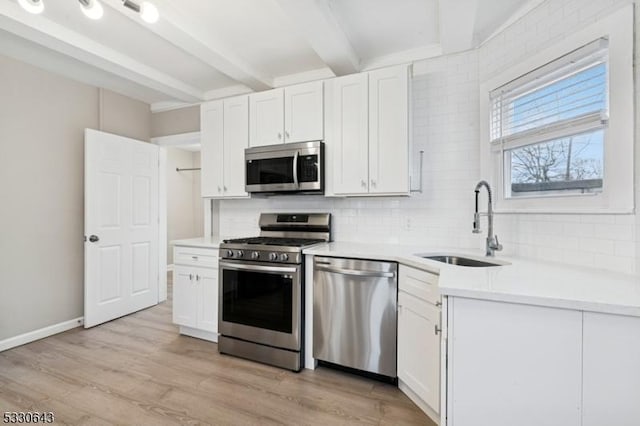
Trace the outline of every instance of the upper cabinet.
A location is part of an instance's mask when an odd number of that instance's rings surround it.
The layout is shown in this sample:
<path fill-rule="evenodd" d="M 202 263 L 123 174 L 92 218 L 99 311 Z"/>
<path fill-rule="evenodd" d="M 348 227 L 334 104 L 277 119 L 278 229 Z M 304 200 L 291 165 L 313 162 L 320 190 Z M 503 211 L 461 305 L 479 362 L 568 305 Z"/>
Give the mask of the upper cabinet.
<path fill-rule="evenodd" d="M 327 160 L 330 164 L 327 175 L 331 181 L 327 186 L 327 195 L 408 195 L 410 191 L 409 168 L 409 93 L 408 66 L 404 65 L 334 79 L 327 82 L 327 106 L 326 137 Z"/>
<path fill-rule="evenodd" d="M 258 146 L 319 140 L 324 140 L 323 109 L 324 105 L 323 96 L 323 81 L 318 81 L 256 93 L 249 96 L 250 110 L 249 132 L 250 136 L 250 147 Z"/>
<path fill-rule="evenodd" d="M 327 172 L 328 179 L 332 181 L 334 194 L 355 194 L 368 192 L 369 172 L 368 84 L 368 74 L 360 73 L 334 79 L 327 83 L 327 136 L 326 147 L 327 167 L 331 167 L 331 173 Z M 331 185 L 327 182 L 329 189 Z"/>
<path fill-rule="evenodd" d="M 375 70 L 369 73 L 369 192 L 379 194 L 406 194 L 410 193 L 409 168 L 409 162 L 408 75 L 408 66 L 403 66 Z"/>
<path fill-rule="evenodd" d="M 245 191 L 245 172 L 244 149 L 248 147 L 249 133 L 249 105 L 248 96 L 240 96 L 223 100 L 204 103 L 201 108 L 202 180 L 202 197 L 213 198 L 239 198 L 249 196 Z"/>

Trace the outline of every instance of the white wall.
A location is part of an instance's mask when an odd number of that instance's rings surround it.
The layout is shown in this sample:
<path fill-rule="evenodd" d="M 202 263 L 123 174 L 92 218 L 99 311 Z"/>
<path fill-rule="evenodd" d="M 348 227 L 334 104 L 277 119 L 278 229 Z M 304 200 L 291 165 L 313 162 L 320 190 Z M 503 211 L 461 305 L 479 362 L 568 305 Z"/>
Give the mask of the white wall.
<path fill-rule="evenodd" d="M 480 179 L 479 136 L 479 82 L 584 25 L 628 3 L 622 0 L 547 0 L 479 49 L 455 55 L 424 61 L 415 65 L 417 75 L 413 80 L 413 129 L 414 146 L 411 153 L 413 165 L 417 171 L 418 150 L 425 149 L 424 193 L 407 198 L 374 198 L 328 199 L 320 197 L 277 197 L 268 199 L 226 200 L 220 202 L 220 232 L 222 236 L 244 236 L 258 233 L 257 217 L 261 211 L 328 211 L 334 215 L 334 239 L 338 241 L 375 241 L 412 244 L 431 243 L 447 247 L 473 248 L 483 253 L 484 235 L 472 235 L 471 231 L 475 183 Z M 501 215 L 496 218 L 496 231 L 505 247 L 504 254 L 512 254 L 538 259 L 554 260 L 576 265 L 588 265 L 610 270 L 632 273 L 640 271 L 640 215 Z M 640 158 L 636 162 L 636 175 L 640 177 Z M 636 200 L 640 195 L 640 179 L 636 186 Z M 640 26 L 636 11 L 636 38 Z M 640 101 L 639 92 L 636 87 L 636 99 Z"/>
<path fill-rule="evenodd" d="M 513 246 L 519 255 L 541 259 L 558 260 L 571 264 L 584 265 L 625 272 L 640 272 L 640 214 L 630 215 L 516 215 L 499 219 L 503 229 L 505 245 Z M 479 77 L 482 81 L 492 77 L 534 53 L 552 45 L 563 37 L 632 2 L 627 0 L 582 0 L 578 1 L 558 0 L 549 0 L 539 6 L 489 42 L 479 50 Z M 636 208 L 640 193 L 640 151 L 637 147 L 640 124 L 636 110 Z M 635 29 L 636 35 L 635 57 L 637 61 L 639 50 L 640 11 L 636 3 Z M 636 67 L 636 105 L 639 105 L 638 72 Z"/>

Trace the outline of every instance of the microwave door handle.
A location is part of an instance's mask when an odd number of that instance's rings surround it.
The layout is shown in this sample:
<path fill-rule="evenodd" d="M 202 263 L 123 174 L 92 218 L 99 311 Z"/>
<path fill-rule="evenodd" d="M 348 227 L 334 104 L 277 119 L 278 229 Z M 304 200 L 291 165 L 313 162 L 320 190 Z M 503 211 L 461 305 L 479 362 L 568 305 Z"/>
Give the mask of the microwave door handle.
<path fill-rule="evenodd" d="M 299 188 L 298 175 L 298 165 L 299 151 L 296 151 L 294 155 L 293 164 L 293 178 L 295 186 Z"/>

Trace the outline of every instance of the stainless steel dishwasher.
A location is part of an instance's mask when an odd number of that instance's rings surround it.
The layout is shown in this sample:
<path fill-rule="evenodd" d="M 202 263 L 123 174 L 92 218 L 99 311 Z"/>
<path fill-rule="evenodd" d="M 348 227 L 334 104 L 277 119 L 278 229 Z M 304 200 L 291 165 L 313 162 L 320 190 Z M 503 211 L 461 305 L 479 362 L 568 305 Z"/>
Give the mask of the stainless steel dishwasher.
<path fill-rule="evenodd" d="M 397 263 L 343 258 L 314 257 L 313 330 L 313 355 L 316 359 L 339 365 L 395 378 L 397 374 Z"/>

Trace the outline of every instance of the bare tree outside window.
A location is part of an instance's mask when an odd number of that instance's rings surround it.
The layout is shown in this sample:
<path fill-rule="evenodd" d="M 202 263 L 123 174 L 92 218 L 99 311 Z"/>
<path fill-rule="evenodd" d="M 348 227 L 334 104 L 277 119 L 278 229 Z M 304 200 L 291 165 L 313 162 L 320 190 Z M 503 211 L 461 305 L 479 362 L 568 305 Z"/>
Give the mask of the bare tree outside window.
<path fill-rule="evenodd" d="M 603 132 L 599 130 L 591 133 L 575 135 L 551 141 L 525 146 L 507 151 L 511 158 L 511 189 L 513 193 L 549 191 L 566 190 L 575 190 L 592 191 L 602 187 L 603 168 L 602 164 L 603 154 Z"/>

